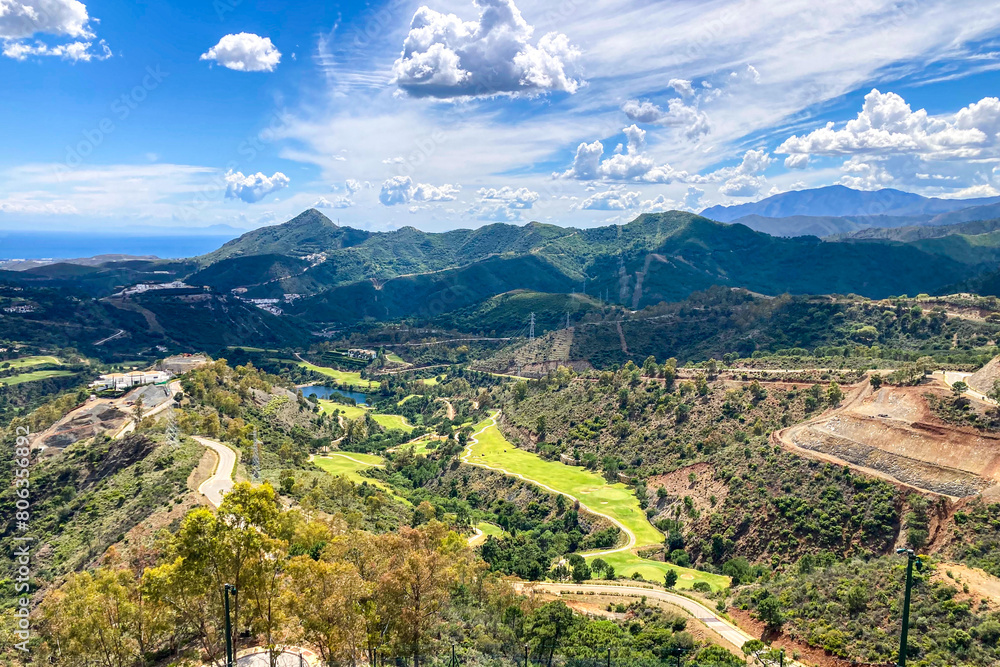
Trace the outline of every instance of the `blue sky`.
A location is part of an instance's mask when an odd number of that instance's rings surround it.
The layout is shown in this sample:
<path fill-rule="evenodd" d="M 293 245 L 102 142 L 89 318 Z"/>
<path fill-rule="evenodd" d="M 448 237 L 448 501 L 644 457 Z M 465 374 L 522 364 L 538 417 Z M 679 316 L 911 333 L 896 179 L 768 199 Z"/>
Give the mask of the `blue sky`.
<path fill-rule="evenodd" d="M 410 225 L 429 230 L 537 220 L 581 227 L 625 221 L 644 211 L 749 202 L 786 190 L 840 183 L 863 189 L 892 187 L 945 198 L 1000 195 L 1000 100 L 1000 18 L 991 2 L 847 0 L 822 6 L 810 1 L 436 0 L 359 3 L 261 2 L 246 0 L 114 3 L 102 0 L 0 0 L 0 119 L 5 129 L 0 161 L 0 229 L 133 231 L 146 227 L 182 230 L 217 225 L 252 228 L 285 220 L 313 205 L 343 224 L 378 230 Z"/>

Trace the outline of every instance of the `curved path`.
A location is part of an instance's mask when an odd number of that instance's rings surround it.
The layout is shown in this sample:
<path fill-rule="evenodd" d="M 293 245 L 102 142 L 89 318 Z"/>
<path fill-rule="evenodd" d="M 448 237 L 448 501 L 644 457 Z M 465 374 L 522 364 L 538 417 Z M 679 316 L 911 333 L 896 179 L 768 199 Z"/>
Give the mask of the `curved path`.
<path fill-rule="evenodd" d="M 516 585 L 520 592 L 540 591 L 557 595 L 563 591 L 584 593 L 591 592 L 636 597 L 646 597 L 669 603 L 683 609 L 738 651 L 748 641 L 758 638 L 751 635 L 721 617 L 714 611 L 696 600 L 666 590 L 636 586 L 607 584 L 575 584 L 534 582 L 529 584 L 520 584 Z M 786 664 L 801 667 L 800 663 L 786 659 Z"/>
<path fill-rule="evenodd" d="M 192 436 L 198 443 L 214 451 L 218 455 L 219 460 L 214 473 L 198 487 L 198 492 L 204 495 L 211 504 L 217 508 L 221 505 L 224 494 L 230 491 L 234 485 L 232 478 L 237 459 L 236 452 L 223 444 L 214 440 L 199 436 Z"/>
<path fill-rule="evenodd" d="M 478 436 L 488 429 L 497 425 L 496 419 L 501 414 L 498 410 L 490 416 L 488 424 L 470 436 L 468 443 L 460 459 L 464 463 L 500 472 L 506 475 L 515 477 L 545 489 L 558 495 L 562 495 L 579 504 L 581 508 L 594 515 L 606 518 L 626 534 L 628 542 L 623 546 L 606 550 L 593 551 L 580 554 L 585 557 L 606 555 L 629 550 L 635 546 L 637 541 L 634 533 L 616 518 L 607 514 L 594 510 L 572 495 L 553 488 L 537 480 L 526 477 L 520 473 L 513 472 L 500 467 L 496 467 L 470 460 L 473 445 L 478 443 Z"/>

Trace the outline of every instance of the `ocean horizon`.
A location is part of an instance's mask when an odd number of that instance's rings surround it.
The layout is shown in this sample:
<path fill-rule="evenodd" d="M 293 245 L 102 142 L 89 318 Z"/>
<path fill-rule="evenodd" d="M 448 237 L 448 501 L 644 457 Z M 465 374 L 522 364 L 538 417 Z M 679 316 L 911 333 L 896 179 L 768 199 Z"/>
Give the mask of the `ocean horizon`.
<path fill-rule="evenodd" d="M 105 233 L 0 231 L 0 260 L 25 259 L 75 259 L 107 254 L 152 255 L 165 259 L 184 258 L 203 254 L 213 251 L 228 241 L 238 237 L 240 233 L 222 234 L 190 234 L 129 235 Z"/>

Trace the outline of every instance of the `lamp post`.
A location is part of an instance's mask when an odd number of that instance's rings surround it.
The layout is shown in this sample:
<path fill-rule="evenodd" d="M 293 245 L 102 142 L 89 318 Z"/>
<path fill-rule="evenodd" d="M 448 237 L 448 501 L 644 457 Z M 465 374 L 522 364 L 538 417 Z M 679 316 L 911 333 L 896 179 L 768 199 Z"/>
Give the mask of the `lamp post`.
<path fill-rule="evenodd" d="M 228 584 L 224 584 L 223 588 L 225 623 L 226 661 L 227 667 L 235 667 L 236 665 L 232 635 L 232 631 L 230 613 L 230 592 L 235 597 L 237 593 L 236 585 Z"/>
<path fill-rule="evenodd" d="M 905 667 L 906 663 L 908 632 L 910 604 L 911 600 L 912 580 L 913 567 L 915 563 L 918 571 L 922 570 L 923 561 L 916 555 L 913 549 L 898 548 L 895 553 L 907 555 L 907 561 L 904 602 L 900 640 L 900 646 L 897 664 L 897 667 Z"/>

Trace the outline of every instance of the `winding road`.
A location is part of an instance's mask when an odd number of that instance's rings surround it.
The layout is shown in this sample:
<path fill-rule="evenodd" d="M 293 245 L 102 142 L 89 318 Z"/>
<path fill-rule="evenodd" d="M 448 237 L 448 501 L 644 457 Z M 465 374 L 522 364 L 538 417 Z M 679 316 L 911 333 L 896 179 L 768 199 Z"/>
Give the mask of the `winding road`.
<path fill-rule="evenodd" d="M 526 477 L 520 473 L 513 472 L 500 467 L 496 467 L 470 460 L 473 445 L 478 443 L 478 436 L 490 428 L 496 426 L 496 419 L 501 414 L 498 410 L 490 416 L 489 423 L 478 431 L 471 435 L 460 460 L 466 464 L 500 472 L 506 475 L 515 477 L 545 489 L 558 495 L 562 495 L 579 504 L 581 508 L 591 514 L 608 519 L 628 536 L 627 543 L 623 546 L 606 550 L 593 551 L 580 554 L 585 557 L 602 556 L 629 550 L 636 545 L 636 538 L 634 533 L 616 518 L 607 514 L 594 510 L 586 505 L 575 496 L 553 488 L 537 480 Z"/>
<path fill-rule="evenodd" d="M 214 440 L 200 436 L 192 436 L 198 443 L 214 451 L 218 455 L 219 460 L 213 475 L 203 482 L 198 488 L 198 492 L 204 495 L 211 504 L 217 508 L 221 505 L 224 494 L 230 491 L 234 485 L 232 478 L 237 459 L 236 452 L 223 444 Z"/>

